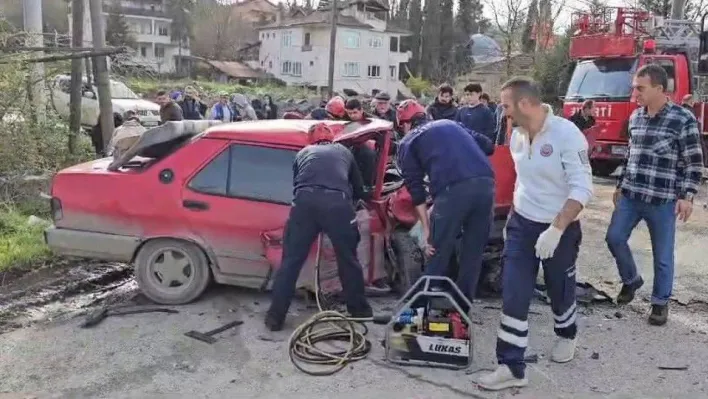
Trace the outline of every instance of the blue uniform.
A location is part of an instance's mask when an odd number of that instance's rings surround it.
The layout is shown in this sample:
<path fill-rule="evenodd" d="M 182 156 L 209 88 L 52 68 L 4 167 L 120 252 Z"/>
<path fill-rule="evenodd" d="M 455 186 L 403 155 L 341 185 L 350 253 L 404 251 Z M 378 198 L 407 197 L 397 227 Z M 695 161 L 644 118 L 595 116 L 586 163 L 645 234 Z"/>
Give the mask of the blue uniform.
<path fill-rule="evenodd" d="M 494 113 L 486 106 L 480 103 L 475 106 L 466 106 L 459 108 L 455 119 L 469 129 L 476 131 L 484 135 L 494 142 L 496 138 L 495 130 L 496 124 Z"/>
<path fill-rule="evenodd" d="M 272 302 L 267 316 L 275 325 L 282 324 L 290 305 L 295 290 L 297 279 L 311 248 L 312 244 L 320 233 L 324 232 L 332 242 L 336 256 L 340 279 L 349 313 L 362 317 L 370 317 L 371 309 L 365 298 L 365 286 L 361 266 L 357 258 L 357 246 L 360 240 L 353 200 L 367 198 L 362 186 L 362 178 L 353 156 L 349 150 L 340 144 L 329 143 L 304 147 L 297 155 L 293 166 L 294 178 L 294 197 L 283 239 L 283 257 L 273 285 Z"/>
<path fill-rule="evenodd" d="M 439 120 L 425 123 L 407 134 L 400 142 L 398 152 L 398 161 L 407 188 L 411 194 L 414 206 L 422 204 L 426 201 L 424 177 L 428 175 L 434 204 L 430 222 L 430 242 L 436 250 L 426 267 L 426 275 L 447 275 L 449 263 L 455 251 L 457 239 L 462 233 L 462 248 L 457 285 L 469 298 L 473 300 L 481 268 L 483 251 L 488 240 L 493 216 L 494 196 L 495 191 L 493 170 L 488 158 L 494 151 L 493 143 L 485 136 L 470 130 L 455 122 L 447 120 Z"/>

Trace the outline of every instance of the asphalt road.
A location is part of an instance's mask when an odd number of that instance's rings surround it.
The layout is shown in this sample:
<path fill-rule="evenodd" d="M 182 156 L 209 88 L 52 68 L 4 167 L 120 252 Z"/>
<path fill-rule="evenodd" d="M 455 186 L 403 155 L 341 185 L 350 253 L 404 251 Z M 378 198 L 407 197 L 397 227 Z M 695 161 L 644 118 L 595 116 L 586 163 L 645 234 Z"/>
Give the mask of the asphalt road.
<path fill-rule="evenodd" d="M 0 392 L 36 393 L 39 397 L 94 398 L 141 398 L 158 396 L 200 398 L 369 398 L 378 397 L 399 398 L 562 398 L 594 397 L 633 398 L 708 397 L 708 305 L 700 301 L 708 299 L 708 268 L 701 260 L 708 257 L 708 251 L 701 243 L 705 236 L 708 216 L 703 209 L 697 209 L 692 220 L 678 229 L 676 257 L 677 261 L 676 298 L 685 305 L 672 302 L 670 321 L 666 327 L 650 327 L 645 321 L 651 284 L 646 284 L 635 304 L 622 308 L 598 305 L 583 310 L 579 322 L 581 328 L 580 345 L 575 361 L 564 365 L 550 364 L 547 355 L 553 343 L 552 320 L 549 308 L 539 302 L 533 305 L 530 354 L 539 354 L 539 362 L 529 366 L 530 387 L 495 394 L 478 390 L 474 383 L 477 374 L 460 371 L 394 367 L 383 362 L 383 350 L 378 343 L 383 336 L 382 329 L 374 328 L 370 334 L 374 348 L 368 359 L 354 364 L 333 377 L 310 377 L 302 374 L 290 364 L 287 354 L 287 333 L 278 335 L 276 341 L 262 340 L 261 320 L 268 303 L 268 297 L 230 287 L 217 287 L 197 303 L 179 308 L 180 314 L 151 314 L 109 318 L 93 329 L 78 329 L 79 319 L 56 319 L 0 336 Z M 578 266 L 581 277 L 614 295 L 619 287 L 614 263 L 604 243 L 604 235 L 610 218 L 612 186 L 597 180 L 597 197 L 583 214 L 584 239 Z M 495 336 L 499 317 L 498 302 L 479 303 L 475 328 L 475 363 L 472 370 L 494 367 Z M 642 224 L 630 240 L 646 281 L 651 281 L 651 254 L 647 231 Z M 187 330 L 208 330 L 235 319 L 245 320 L 245 324 L 222 334 L 217 343 L 210 345 L 183 336 Z M 305 320 L 312 311 L 299 302 L 289 320 L 290 328 Z M 375 306 L 384 309 L 392 301 L 376 299 Z M 659 367 L 687 367 L 683 370 L 663 370 Z"/>

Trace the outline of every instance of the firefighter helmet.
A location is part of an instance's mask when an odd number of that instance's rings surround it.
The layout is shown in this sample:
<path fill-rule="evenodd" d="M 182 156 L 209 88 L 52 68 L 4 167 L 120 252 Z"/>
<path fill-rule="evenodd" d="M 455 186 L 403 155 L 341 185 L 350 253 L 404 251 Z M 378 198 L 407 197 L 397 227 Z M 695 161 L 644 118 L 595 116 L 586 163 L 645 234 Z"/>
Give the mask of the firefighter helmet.
<path fill-rule="evenodd" d="M 425 108 L 415 100 L 411 99 L 406 100 L 399 104 L 397 111 L 398 124 L 401 124 L 409 122 L 414 119 L 418 116 L 425 115 Z"/>
<path fill-rule="evenodd" d="M 324 141 L 328 141 L 331 142 L 334 138 L 334 132 L 324 123 L 318 123 L 311 126 L 308 131 L 308 143 L 313 144 Z"/>
<path fill-rule="evenodd" d="M 325 107 L 325 109 L 328 113 L 337 118 L 343 118 L 346 114 L 345 106 L 345 102 L 343 98 L 339 96 L 335 96 L 328 101 Z"/>

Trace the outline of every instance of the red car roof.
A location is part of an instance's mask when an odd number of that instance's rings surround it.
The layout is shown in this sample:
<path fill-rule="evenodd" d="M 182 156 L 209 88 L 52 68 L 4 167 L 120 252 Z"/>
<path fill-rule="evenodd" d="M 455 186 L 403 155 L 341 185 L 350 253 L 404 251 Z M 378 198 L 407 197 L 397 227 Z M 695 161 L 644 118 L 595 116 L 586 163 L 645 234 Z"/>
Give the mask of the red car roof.
<path fill-rule="evenodd" d="M 282 120 L 269 120 L 251 121 L 222 124 L 211 127 L 204 133 L 203 137 L 230 140 L 235 140 L 258 143 L 303 147 L 307 145 L 307 133 L 310 127 L 319 123 L 325 123 L 334 129 L 338 140 L 345 139 L 355 139 L 373 131 L 391 130 L 394 126 L 391 122 L 379 119 L 374 119 L 361 123 L 351 123 L 340 121 L 294 120 Z"/>

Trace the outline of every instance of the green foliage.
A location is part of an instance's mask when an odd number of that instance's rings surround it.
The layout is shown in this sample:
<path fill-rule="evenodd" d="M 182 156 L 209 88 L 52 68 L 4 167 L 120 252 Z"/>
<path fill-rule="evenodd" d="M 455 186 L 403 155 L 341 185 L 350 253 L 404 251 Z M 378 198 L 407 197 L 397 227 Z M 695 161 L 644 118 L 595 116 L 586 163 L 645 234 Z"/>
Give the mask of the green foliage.
<path fill-rule="evenodd" d="M 189 85 L 197 87 L 207 96 L 217 97 L 219 92 L 235 93 L 239 93 L 254 97 L 261 97 L 265 95 L 271 95 L 274 100 L 280 100 L 292 98 L 295 99 L 313 96 L 309 90 L 298 87 L 276 86 L 243 86 L 236 84 L 227 84 L 210 81 L 170 80 L 138 79 L 130 79 L 125 83 L 135 92 L 150 97 L 158 91 L 162 90 L 171 91 L 169 90 L 182 89 Z"/>
<path fill-rule="evenodd" d="M 0 272 L 5 271 L 11 268 L 25 267 L 47 259 L 51 256 L 49 249 L 44 242 L 43 235 L 43 231 L 46 225 L 42 224 L 32 224 L 28 223 L 28 217 L 19 212 L 14 208 L 4 205 L 0 205 Z"/>
<path fill-rule="evenodd" d="M 426 94 L 431 91 L 431 87 L 432 87 L 431 83 L 420 76 L 412 76 L 407 80 L 406 85 L 412 92 L 416 97 L 420 97 L 421 95 Z"/>
<path fill-rule="evenodd" d="M 110 46 L 123 47 L 121 46 L 134 47 L 136 43 L 135 39 L 132 34 L 129 26 L 121 12 L 119 0 L 115 0 L 109 9 L 108 16 L 106 20 L 105 36 L 106 44 Z"/>
<path fill-rule="evenodd" d="M 537 55 L 535 66 L 533 74 L 535 80 L 540 84 L 544 101 L 550 104 L 556 104 L 560 101 L 559 97 L 564 95 L 567 87 L 569 66 L 571 65 L 571 61 L 569 57 L 569 48 L 571 35 L 569 31 L 549 52 Z"/>

